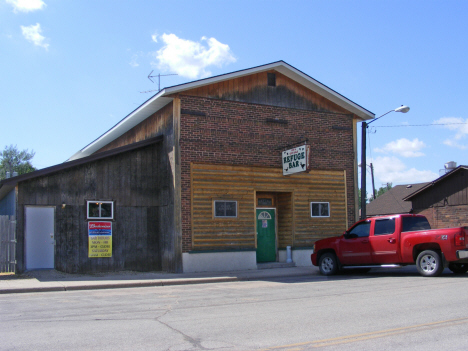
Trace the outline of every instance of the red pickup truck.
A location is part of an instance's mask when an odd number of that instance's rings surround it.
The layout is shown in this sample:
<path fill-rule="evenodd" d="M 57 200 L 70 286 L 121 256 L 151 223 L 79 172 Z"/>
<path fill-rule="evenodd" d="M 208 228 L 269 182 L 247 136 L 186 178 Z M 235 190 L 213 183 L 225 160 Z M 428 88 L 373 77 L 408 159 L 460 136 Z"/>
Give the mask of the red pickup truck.
<path fill-rule="evenodd" d="M 419 273 L 424 276 L 439 276 L 447 265 L 452 272 L 459 274 L 468 272 L 468 250 L 467 241 L 468 227 L 464 227 L 441 229 L 431 229 L 430 224 L 424 216 L 407 214 L 368 218 L 357 222 L 341 236 L 323 239 L 316 242 L 311 257 L 312 264 L 319 267 L 321 275 L 332 275 L 337 273 L 344 267 L 367 267 L 389 265 L 405 265 L 416 264 Z"/>

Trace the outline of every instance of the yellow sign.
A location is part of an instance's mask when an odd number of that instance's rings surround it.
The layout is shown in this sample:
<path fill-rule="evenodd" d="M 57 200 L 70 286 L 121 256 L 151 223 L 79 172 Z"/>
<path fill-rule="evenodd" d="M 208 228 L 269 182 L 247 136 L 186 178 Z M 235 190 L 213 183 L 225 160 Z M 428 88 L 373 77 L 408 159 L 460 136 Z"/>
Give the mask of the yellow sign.
<path fill-rule="evenodd" d="M 89 257 L 112 257 L 112 236 L 89 236 Z"/>

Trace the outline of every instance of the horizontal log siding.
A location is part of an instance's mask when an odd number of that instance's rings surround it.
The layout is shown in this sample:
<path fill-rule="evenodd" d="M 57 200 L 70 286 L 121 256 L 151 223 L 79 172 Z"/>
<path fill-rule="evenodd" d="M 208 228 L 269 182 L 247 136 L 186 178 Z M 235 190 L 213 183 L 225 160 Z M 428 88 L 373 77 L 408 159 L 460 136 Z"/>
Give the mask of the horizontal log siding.
<path fill-rule="evenodd" d="M 222 249 L 255 249 L 255 191 L 261 191 L 280 192 L 278 207 L 278 240 L 280 248 L 289 245 L 296 247 L 311 247 L 316 240 L 341 233 L 345 229 L 344 225 L 346 221 L 345 190 L 343 171 L 326 171 L 314 170 L 309 173 L 301 173 L 286 177 L 282 175 L 282 169 L 199 164 L 192 164 L 192 201 L 193 217 L 192 221 L 193 245 L 193 250 Z M 213 200 L 230 200 L 238 202 L 238 218 L 232 219 L 213 218 Z M 331 212 L 330 218 L 310 218 L 310 201 L 330 202 Z"/>

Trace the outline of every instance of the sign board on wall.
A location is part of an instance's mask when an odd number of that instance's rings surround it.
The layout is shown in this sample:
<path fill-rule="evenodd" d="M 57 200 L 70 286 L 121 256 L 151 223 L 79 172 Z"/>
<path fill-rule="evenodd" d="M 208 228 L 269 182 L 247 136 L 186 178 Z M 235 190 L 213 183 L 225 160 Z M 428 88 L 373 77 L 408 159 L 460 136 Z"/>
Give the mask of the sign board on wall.
<path fill-rule="evenodd" d="M 283 175 L 290 175 L 295 173 L 302 172 L 307 170 L 309 166 L 308 156 L 309 152 L 309 145 L 304 145 L 295 148 L 284 151 L 282 153 Z"/>
<path fill-rule="evenodd" d="M 112 257 L 112 222 L 94 221 L 88 223 L 89 252 L 88 257 Z"/>

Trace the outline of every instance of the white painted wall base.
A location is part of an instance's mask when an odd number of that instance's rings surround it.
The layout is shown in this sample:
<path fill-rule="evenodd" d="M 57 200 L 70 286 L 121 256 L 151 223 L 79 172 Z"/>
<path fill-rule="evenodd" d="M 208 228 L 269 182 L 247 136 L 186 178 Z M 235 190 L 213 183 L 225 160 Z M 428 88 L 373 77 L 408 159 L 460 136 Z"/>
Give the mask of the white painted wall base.
<path fill-rule="evenodd" d="M 310 257 L 312 253 L 312 249 L 302 250 L 294 250 L 293 248 L 292 253 L 292 259 L 296 266 L 306 267 L 307 266 L 312 266 L 311 260 Z M 279 250 L 278 253 L 279 262 L 286 262 L 287 258 L 287 251 L 285 250 Z"/>
<path fill-rule="evenodd" d="M 292 252 L 292 256 L 293 262 L 295 262 L 297 267 L 311 267 L 312 265 L 311 259 L 311 255 L 313 252 L 312 248 L 307 250 L 293 250 Z"/>
<path fill-rule="evenodd" d="M 183 261 L 183 273 L 196 272 L 219 271 L 255 270 L 257 269 L 256 251 L 241 251 L 239 252 L 226 252 L 204 253 L 183 253 L 182 257 Z"/>

